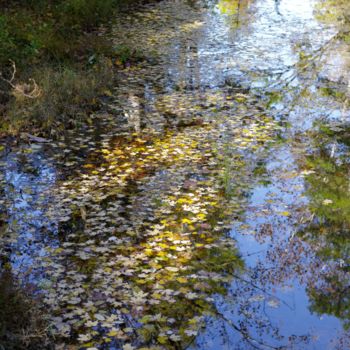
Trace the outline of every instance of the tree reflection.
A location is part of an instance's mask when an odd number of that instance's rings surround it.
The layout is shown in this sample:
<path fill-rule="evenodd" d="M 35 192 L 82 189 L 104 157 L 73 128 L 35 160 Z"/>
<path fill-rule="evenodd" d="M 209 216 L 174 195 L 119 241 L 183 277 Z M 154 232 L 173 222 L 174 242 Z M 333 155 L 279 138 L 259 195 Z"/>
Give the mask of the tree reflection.
<path fill-rule="evenodd" d="M 241 26 L 245 21 L 246 20 L 248 20 L 247 13 L 247 12 L 250 7 L 252 3 L 252 0 L 219 0 L 218 5 L 217 5 L 220 12 L 225 15 L 229 16 L 229 22 L 231 26 L 237 28 Z"/>
<path fill-rule="evenodd" d="M 311 309 L 320 314 L 329 314 L 343 320 L 346 327 L 350 327 L 350 201 L 350 170 L 349 151 L 350 141 L 348 128 L 335 131 L 323 126 L 320 134 L 315 137 L 314 142 L 317 149 L 305 160 L 310 173 L 306 178 L 308 185 L 307 193 L 311 200 L 310 209 L 314 217 L 313 221 L 299 235 L 314 247 L 316 247 L 317 255 L 322 261 L 321 270 L 316 278 L 314 277 L 308 287 L 311 303 Z"/>

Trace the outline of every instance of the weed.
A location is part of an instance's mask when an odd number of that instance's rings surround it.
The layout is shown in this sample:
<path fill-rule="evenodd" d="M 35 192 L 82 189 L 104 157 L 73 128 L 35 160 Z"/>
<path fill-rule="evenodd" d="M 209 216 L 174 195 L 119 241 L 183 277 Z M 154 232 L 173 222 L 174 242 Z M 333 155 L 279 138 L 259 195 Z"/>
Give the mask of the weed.
<path fill-rule="evenodd" d="M 124 66 L 129 63 L 137 63 L 143 60 L 144 58 L 143 53 L 138 50 L 133 49 L 128 46 L 124 45 L 117 45 L 116 47 L 115 45 L 113 52 L 114 54 L 120 62 Z"/>

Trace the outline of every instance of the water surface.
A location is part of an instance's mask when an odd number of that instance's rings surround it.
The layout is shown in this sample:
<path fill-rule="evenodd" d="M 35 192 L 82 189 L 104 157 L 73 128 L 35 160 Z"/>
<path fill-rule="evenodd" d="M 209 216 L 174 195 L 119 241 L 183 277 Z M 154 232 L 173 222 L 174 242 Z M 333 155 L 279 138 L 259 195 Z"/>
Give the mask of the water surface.
<path fill-rule="evenodd" d="M 147 58 L 139 64 L 120 70 L 113 95 L 106 103 L 106 112 L 94 116 L 92 125 L 79 133 L 73 132 L 48 145 L 24 145 L 2 149 L 1 182 L 2 264 L 25 283 L 34 284 L 48 313 L 58 343 L 80 349 L 349 349 L 350 247 L 349 157 L 348 48 L 343 28 L 336 20 L 343 9 L 312 0 L 221 1 L 164 1 L 146 6 L 117 20 L 112 35 L 117 46 L 130 45 Z"/>

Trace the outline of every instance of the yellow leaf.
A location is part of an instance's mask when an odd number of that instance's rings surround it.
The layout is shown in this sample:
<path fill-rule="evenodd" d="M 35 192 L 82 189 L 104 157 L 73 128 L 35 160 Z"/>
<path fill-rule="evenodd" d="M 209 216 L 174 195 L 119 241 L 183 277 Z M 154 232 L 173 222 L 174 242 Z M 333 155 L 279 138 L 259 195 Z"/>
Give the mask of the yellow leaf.
<path fill-rule="evenodd" d="M 108 336 L 113 337 L 117 335 L 118 334 L 120 333 L 116 330 L 112 330 L 108 333 L 107 334 Z"/>
<path fill-rule="evenodd" d="M 83 166 L 83 167 L 87 169 L 96 167 L 92 164 L 87 164 Z"/>
<path fill-rule="evenodd" d="M 202 213 L 198 213 L 200 214 L 197 214 L 197 218 L 201 220 L 204 220 L 206 218 L 206 214 Z"/>
<path fill-rule="evenodd" d="M 112 92 L 108 89 L 105 89 L 103 92 L 103 94 L 110 97 L 111 96 L 113 96 Z"/>
<path fill-rule="evenodd" d="M 187 283 L 188 282 L 187 278 L 183 277 L 179 277 L 178 279 L 177 277 L 177 281 L 180 283 Z"/>
<path fill-rule="evenodd" d="M 146 280 L 142 279 L 138 279 L 135 281 L 139 284 L 145 284 L 148 282 Z"/>
<path fill-rule="evenodd" d="M 167 342 L 167 337 L 163 336 L 159 336 L 157 339 L 157 341 L 161 344 L 166 344 Z"/>

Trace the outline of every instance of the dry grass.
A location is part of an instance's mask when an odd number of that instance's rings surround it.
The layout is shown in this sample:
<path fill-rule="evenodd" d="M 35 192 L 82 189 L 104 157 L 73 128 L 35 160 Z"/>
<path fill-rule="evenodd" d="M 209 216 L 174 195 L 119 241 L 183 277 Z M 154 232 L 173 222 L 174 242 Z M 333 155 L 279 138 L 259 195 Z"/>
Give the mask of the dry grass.
<path fill-rule="evenodd" d="M 40 132 L 53 136 L 68 128 L 77 128 L 87 120 L 92 111 L 96 110 L 99 106 L 98 97 L 107 89 L 111 86 L 113 79 L 113 72 L 112 67 L 109 61 L 105 59 L 88 70 L 75 70 L 71 68 L 66 68 L 58 69 L 49 66 L 41 69 L 36 69 L 30 73 L 32 78 L 36 81 L 40 89 L 41 93 L 37 98 L 29 98 L 13 90 L 12 93 L 13 96 L 2 121 L 1 127 L 11 133 L 16 133 L 19 131 L 28 130 Z"/>
<path fill-rule="evenodd" d="M 38 301 L 33 298 L 33 293 L 28 286 L 21 288 L 9 271 L 5 270 L 0 274 L 0 349 L 13 350 L 34 350 L 53 349 L 50 337 L 49 338 L 48 327 L 45 314 L 41 311 Z"/>

